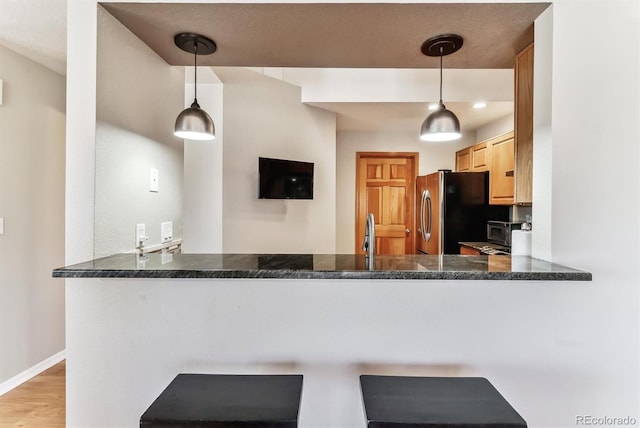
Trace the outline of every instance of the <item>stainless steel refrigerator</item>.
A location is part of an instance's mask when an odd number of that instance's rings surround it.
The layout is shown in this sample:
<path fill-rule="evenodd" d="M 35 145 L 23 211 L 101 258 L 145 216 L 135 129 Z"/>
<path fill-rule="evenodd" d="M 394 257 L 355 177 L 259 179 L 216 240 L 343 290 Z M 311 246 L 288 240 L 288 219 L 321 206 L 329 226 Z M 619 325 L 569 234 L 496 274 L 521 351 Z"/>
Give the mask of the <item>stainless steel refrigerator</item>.
<path fill-rule="evenodd" d="M 459 254 L 460 250 L 459 242 L 486 242 L 486 221 L 493 220 L 507 221 L 509 217 L 509 206 L 488 205 L 489 187 L 489 181 L 488 172 L 452 172 L 448 170 L 441 170 L 428 175 L 417 177 L 416 181 L 417 208 L 416 206 L 417 253 L 423 253 L 432 255 L 445 254 Z"/>

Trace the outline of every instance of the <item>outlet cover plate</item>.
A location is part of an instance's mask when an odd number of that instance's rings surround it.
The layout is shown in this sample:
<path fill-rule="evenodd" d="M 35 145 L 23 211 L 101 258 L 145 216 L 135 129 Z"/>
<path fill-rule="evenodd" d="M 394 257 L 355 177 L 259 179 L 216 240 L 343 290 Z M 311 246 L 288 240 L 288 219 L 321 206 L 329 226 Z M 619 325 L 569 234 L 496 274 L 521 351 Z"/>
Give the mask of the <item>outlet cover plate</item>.
<path fill-rule="evenodd" d="M 152 168 L 150 170 L 150 176 L 149 191 L 152 192 L 158 192 L 159 190 L 159 173 L 158 169 Z"/>
<path fill-rule="evenodd" d="M 161 224 L 161 231 L 162 243 L 169 242 L 173 240 L 173 222 L 164 222 L 162 223 Z"/>

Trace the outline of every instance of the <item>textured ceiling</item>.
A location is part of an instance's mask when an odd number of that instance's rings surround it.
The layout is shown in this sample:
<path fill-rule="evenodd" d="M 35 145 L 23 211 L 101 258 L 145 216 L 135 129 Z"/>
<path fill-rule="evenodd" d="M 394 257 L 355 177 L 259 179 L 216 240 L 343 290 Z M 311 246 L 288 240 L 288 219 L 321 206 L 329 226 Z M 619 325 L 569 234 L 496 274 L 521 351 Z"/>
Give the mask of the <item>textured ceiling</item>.
<path fill-rule="evenodd" d="M 214 54 L 198 58 L 200 65 L 280 67 L 418 68 L 438 68 L 440 59 L 424 56 L 419 49 L 427 38 L 443 33 L 456 33 L 464 36 L 464 44 L 461 50 L 445 59 L 445 68 L 512 68 L 515 54 L 533 40 L 532 23 L 550 3 L 483 3 L 461 4 L 425 3 L 406 4 L 372 3 L 331 3 L 259 4 L 221 3 L 216 4 L 134 3 L 101 3 L 107 10 L 171 65 L 192 65 L 194 55 L 183 52 L 173 44 L 173 35 L 182 32 L 193 32 L 205 35 L 215 40 L 219 49 Z"/>
<path fill-rule="evenodd" d="M 67 0 L 0 0 L 0 44 L 20 53 L 25 56 L 48 67 L 61 74 L 66 74 L 66 30 Z"/>

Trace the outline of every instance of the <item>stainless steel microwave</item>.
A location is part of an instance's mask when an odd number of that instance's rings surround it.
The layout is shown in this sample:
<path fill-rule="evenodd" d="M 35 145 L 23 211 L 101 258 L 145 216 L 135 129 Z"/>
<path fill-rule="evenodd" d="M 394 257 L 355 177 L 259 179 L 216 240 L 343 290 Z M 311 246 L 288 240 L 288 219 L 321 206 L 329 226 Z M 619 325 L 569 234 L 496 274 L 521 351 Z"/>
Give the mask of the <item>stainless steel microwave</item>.
<path fill-rule="evenodd" d="M 487 224 L 487 239 L 489 242 L 507 247 L 511 247 L 511 232 L 514 230 L 520 230 L 522 226 L 522 222 L 489 221 Z"/>

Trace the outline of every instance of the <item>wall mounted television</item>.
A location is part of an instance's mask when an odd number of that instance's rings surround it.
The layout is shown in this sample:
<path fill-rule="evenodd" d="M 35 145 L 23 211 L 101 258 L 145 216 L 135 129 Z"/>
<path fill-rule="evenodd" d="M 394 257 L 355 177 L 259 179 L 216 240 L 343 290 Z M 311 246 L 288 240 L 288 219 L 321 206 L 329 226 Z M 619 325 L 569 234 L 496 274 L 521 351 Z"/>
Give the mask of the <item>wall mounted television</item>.
<path fill-rule="evenodd" d="M 314 164 L 312 163 L 259 157 L 259 199 L 313 199 Z"/>

